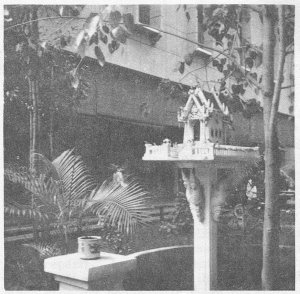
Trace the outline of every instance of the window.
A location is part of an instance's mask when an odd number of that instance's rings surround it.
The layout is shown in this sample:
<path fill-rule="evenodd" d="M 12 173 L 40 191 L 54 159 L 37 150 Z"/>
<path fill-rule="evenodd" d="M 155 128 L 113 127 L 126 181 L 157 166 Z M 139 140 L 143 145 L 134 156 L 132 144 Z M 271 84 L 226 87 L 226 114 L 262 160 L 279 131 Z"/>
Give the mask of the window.
<path fill-rule="evenodd" d="M 138 5 L 138 14 L 137 21 L 142 24 L 147 25 L 149 25 L 153 27 L 160 28 L 161 24 L 161 5 Z"/>
<path fill-rule="evenodd" d="M 204 37 L 204 5 L 200 5 L 202 4 L 198 5 L 197 6 L 197 29 L 198 33 L 197 40 L 199 43 L 203 43 L 205 42 Z M 198 56 L 201 58 L 208 58 L 212 56 L 212 53 L 209 51 L 199 47 L 194 51 L 194 56 Z"/>
<path fill-rule="evenodd" d="M 136 16 L 135 21 L 136 19 L 135 32 L 137 33 L 147 37 L 150 41 L 150 45 L 154 46 L 160 39 L 161 37 L 160 31 L 154 28 L 160 28 L 161 24 L 161 5 L 136 5 Z"/>
<path fill-rule="evenodd" d="M 204 19 L 204 9 L 203 11 L 204 6 L 202 5 L 197 5 L 197 10 L 198 26 L 198 42 L 203 43 L 204 41 L 204 23 L 203 25 Z"/>
<path fill-rule="evenodd" d="M 150 25 L 150 5 L 139 5 L 139 21 L 140 23 Z"/>

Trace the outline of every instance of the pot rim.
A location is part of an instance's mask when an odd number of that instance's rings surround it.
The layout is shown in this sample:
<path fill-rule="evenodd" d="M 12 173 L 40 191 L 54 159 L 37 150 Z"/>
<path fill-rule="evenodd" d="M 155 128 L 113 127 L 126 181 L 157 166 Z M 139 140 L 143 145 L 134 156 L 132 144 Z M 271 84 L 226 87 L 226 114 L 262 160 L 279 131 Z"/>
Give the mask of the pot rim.
<path fill-rule="evenodd" d="M 85 236 L 78 237 L 78 240 L 85 240 L 89 241 L 94 240 L 101 240 L 101 237 L 99 236 L 87 236 L 89 235 Z"/>

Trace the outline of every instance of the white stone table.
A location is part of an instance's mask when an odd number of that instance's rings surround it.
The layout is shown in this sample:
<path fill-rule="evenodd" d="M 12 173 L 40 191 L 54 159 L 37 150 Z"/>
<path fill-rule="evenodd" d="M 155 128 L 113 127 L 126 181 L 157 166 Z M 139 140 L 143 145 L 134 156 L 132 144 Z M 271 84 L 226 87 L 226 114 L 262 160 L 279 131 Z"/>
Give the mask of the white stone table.
<path fill-rule="evenodd" d="M 58 256 L 46 259 L 44 263 L 44 268 L 45 272 L 53 274 L 55 278 L 55 280 L 59 282 L 59 290 L 124 290 L 123 285 L 123 280 L 126 273 L 136 269 L 136 259 L 133 257 L 124 256 L 116 254 L 101 252 L 101 256 L 99 259 L 91 260 L 86 260 L 80 259 L 77 253 Z"/>

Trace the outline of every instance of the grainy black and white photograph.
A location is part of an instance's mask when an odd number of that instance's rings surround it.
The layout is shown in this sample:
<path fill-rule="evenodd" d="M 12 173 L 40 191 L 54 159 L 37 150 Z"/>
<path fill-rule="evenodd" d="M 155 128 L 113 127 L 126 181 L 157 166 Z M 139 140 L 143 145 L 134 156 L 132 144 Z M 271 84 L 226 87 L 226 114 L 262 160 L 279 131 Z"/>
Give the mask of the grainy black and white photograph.
<path fill-rule="evenodd" d="M 296 291 L 295 226 L 295 72 L 294 50 L 296 6 L 291 2 L 275 1 L 264 4 L 252 1 L 236 3 L 195 1 L 184 4 L 180 1 L 148 1 L 132 4 L 103 2 L 72 3 L 51 5 L 41 2 L 3 4 L 3 120 L 3 286 L 5 291 L 89 291 L 195 291 L 200 293 L 208 291 L 287 290 Z"/>

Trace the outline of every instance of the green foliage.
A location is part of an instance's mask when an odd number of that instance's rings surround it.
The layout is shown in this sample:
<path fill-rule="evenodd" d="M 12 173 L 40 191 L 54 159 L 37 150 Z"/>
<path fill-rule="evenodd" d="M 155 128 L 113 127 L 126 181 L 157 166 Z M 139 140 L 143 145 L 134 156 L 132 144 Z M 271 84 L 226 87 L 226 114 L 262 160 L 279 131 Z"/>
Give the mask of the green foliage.
<path fill-rule="evenodd" d="M 208 33 L 217 41 L 217 45 L 222 44 L 223 39 L 228 33 L 230 28 L 237 30 L 239 23 L 238 15 L 240 8 L 238 5 L 210 5 L 205 9 L 205 13 L 208 20 L 206 25 L 208 29 Z"/>
<path fill-rule="evenodd" d="M 184 193 L 178 193 L 178 194 L 175 201 L 176 201 L 175 210 L 172 216 L 172 217 L 171 221 L 166 221 L 161 223 L 159 231 L 165 233 L 170 234 L 181 235 L 189 233 L 193 230 L 193 219 L 190 210 L 189 205 L 187 201 Z"/>
<path fill-rule="evenodd" d="M 99 229 L 97 235 L 101 236 L 102 242 L 102 246 L 108 247 L 112 251 L 117 254 L 125 255 L 129 254 L 133 252 L 133 249 L 131 245 L 131 241 L 132 236 L 129 236 L 125 234 L 118 230 L 119 229 L 115 226 L 110 225 L 109 223 L 105 222 L 103 226 Z"/>
<path fill-rule="evenodd" d="M 148 193 L 133 179 L 126 179 L 126 184 L 123 185 L 117 182 L 113 181 L 112 182 L 106 181 L 101 185 L 89 199 L 86 205 L 87 209 L 88 209 L 97 215 L 109 215 L 108 223 L 117 226 L 118 230 L 131 234 L 134 232 L 138 224 L 148 225 L 148 217 L 150 217 L 145 200 Z"/>
<path fill-rule="evenodd" d="M 74 114 L 80 100 L 86 98 L 89 77 L 82 79 L 85 74 L 85 64 L 74 55 L 62 50 L 70 40 L 61 35 L 59 30 L 53 33 L 60 43 L 53 47 L 47 42 L 42 42 L 40 33 L 36 31 L 37 23 L 33 18 L 34 14 L 55 15 L 61 18 L 61 11 L 65 17 L 78 15 L 82 7 L 76 6 L 69 6 L 60 11 L 60 6 L 30 5 L 13 5 L 4 7 L 11 20 L 4 25 L 4 108 L 5 123 L 4 128 L 5 137 L 4 144 L 6 161 L 14 161 L 16 156 L 20 159 L 20 164 L 26 164 L 28 160 L 29 148 L 28 144 L 29 132 L 29 116 L 36 110 L 38 114 L 39 127 L 37 137 L 39 152 L 53 156 L 53 152 L 47 143 L 55 140 L 55 128 L 64 122 L 61 118 L 68 114 Z M 37 105 L 35 109 L 32 97 L 29 92 L 28 79 L 38 79 L 38 86 Z"/>
<path fill-rule="evenodd" d="M 261 91 L 262 77 L 256 72 L 256 68 L 260 66 L 262 62 L 262 48 L 256 46 L 250 43 L 243 35 L 243 24 L 250 21 L 251 16 L 249 10 L 251 10 L 248 5 L 208 5 L 204 10 L 205 19 L 204 26 L 208 33 L 215 41 L 216 47 L 222 48 L 223 54 L 219 57 L 212 58 L 212 65 L 224 76 L 220 79 L 221 85 L 218 90 L 220 99 L 224 101 L 228 106 L 231 112 L 241 111 L 245 117 L 249 118 L 253 114 L 262 110 L 259 103 L 255 97 L 251 98 L 246 102 L 242 97 L 248 88 L 253 88 L 256 96 Z M 293 8 L 289 7 L 286 11 L 286 18 L 288 21 L 286 28 L 286 32 L 289 37 L 289 46 L 293 46 L 293 37 L 290 36 L 293 34 Z M 274 20 L 278 17 L 274 15 Z"/>
<path fill-rule="evenodd" d="M 94 46 L 94 52 L 98 60 L 99 64 L 103 67 L 105 63 L 105 57 L 102 51 L 99 41 L 102 40 L 102 47 L 104 44 L 112 55 L 120 46 L 120 44 L 126 44 L 127 39 L 135 29 L 134 19 L 132 15 L 127 13 L 122 15 L 118 8 L 113 5 L 108 5 L 99 13 L 91 13 L 84 23 L 82 28 L 73 40 L 70 40 L 69 44 L 76 53 L 80 54 L 81 58 L 85 58 L 85 53 L 88 47 Z"/>
<path fill-rule="evenodd" d="M 60 248 L 59 244 L 55 243 L 43 242 L 39 242 L 37 243 L 30 244 L 26 245 L 36 250 L 38 254 L 40 259 L 43 260 L 47 258 L 56 256 L 64 254 L 62 248 Z"/>
<path fill-rule="evenodd" d="M 218 263 L 218 286 L 219 290 L 261 290 L 262 247 L 258 245 L 262 244 L 262 238 L 263 220 L 256 215 L 252 215 L 246 211 L 243 225 L 241 220 L 233 225 L 220 225 L 218 228 L 218 242 L 219 246 Z M 294 250 L 281 248 L 280 251 L 280 279 L 281 289 L 288 289 L 293 290 L 295 286 L 294 266 Z M 281 219 L 281 225 L 287 224 L 286 217 L 292 217 L 286 212 L 282 212 Z M 289 219 L 289 225 L 294 224 L 294 219 Z"/>
<path fill-rule="evenodd" d="M 247 221 L 245 218 L 252 219 L 252 222 L 261 222 L 263 219 L 263 215 L 265 203 L 265 185 L 264 181 L 265 175 L 265 164 L 262 157 L 260 160 L 244 167 L 240 172 L 232 181 L 232 189 L 230 197 L 226 198 L 226 203 L 223 208 L 223 219 L 222 217 L 223 224 L 236 225 L 239 227 L 244 226 Z M 280 172 L 279 186 L 280 190 L 286 190 L 294 188 L 294 181 L 283 169 Z M 246 189 L 256 187 L 256 194 L 254 198 L 248 197 Z M 237 220 L 233 220 L 232 217 L 237 218 Z"/>
<path fill-rule="evenodd" d="M 162 79 L 159 84 L 157 91 L 159 94 L 163 94 L 166 99 L 172 99 L 181 101 L 182 103 L 186 102 L 186 100 L 188 96 L 188 92 L 186 87 L 181 84 L 175 83 L 168 79 Z M 179 63 L 179 67 L 180 65 L 182 63 Z"/>
<path fill-rule="evenodd" d="M 31 207 L 13 203 L 6 205 L 6 212 L 15 215 L 21 215 L 34 217 L 38 216 L 42 220 L 51 220 L 56 222 L 58 226 L 64 228 L 66 238 L 68 233 L 68 227 L 72 222 L 72 220 L 80 220 L 84 214 L 92 212 L 99 216 L 105 215 L 109 224 L 116 225 L 119 230 L 128 234 L 132 234 L 139 224 L 148 224 L 149 215 L 146 204 L 147 192 L 133 179 L 125 178 L 124 182 L 106 180 L 102 185 L 97 187 L 94 178 L 90 175 L 81 158 L 74 154 L 72 149 L 64 152 L 57 158 L 52 163 L 43 156 L 39 154 L 35 155 L 36 170 L 34 174 L 28 172 L 23 170 L 16 170 L 7 166 L 5 169 L 5 176 L 11 181 L 15 183 L 21 183 L 27 190 L 31 192 L 34 198 L 34 205 Z"/>
<path fill-rule="evenodd" d="M 5 270 L 4 283 L 5 290 L 58 290 L 57 284 L 54 280 L 53 276 L 45 273 L 43 269 L 44 265 L 44 259 L 50 256 L 61 254 L 60 249 L 55 249 L 52 244 L 33 244 L 29 245 L 15 245 L 5 248 L 5 262 L 4 266 Z"/>

